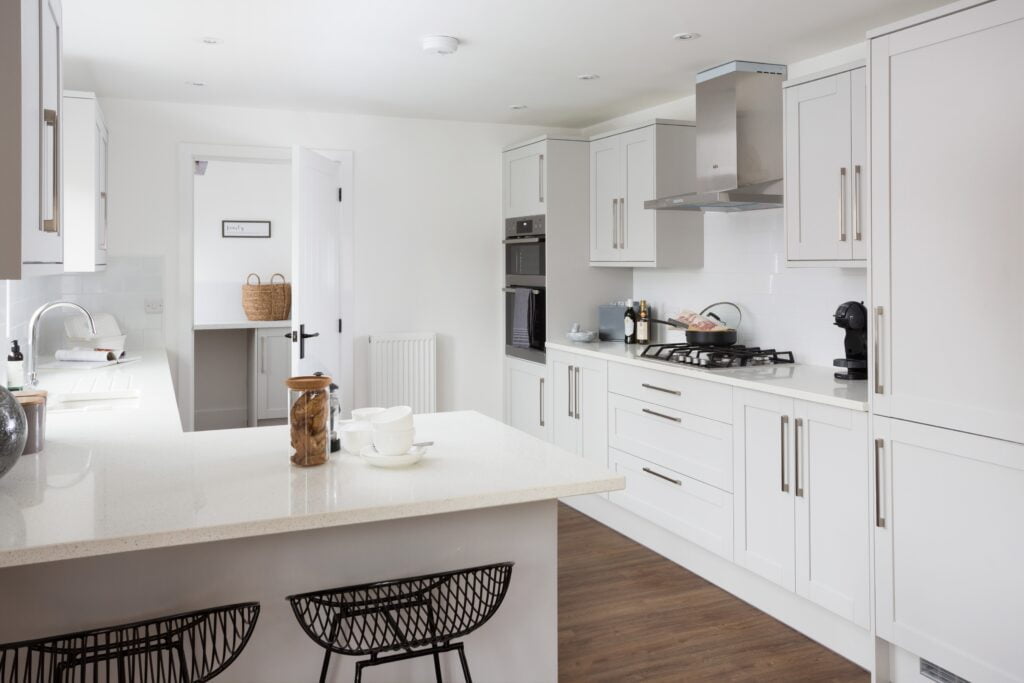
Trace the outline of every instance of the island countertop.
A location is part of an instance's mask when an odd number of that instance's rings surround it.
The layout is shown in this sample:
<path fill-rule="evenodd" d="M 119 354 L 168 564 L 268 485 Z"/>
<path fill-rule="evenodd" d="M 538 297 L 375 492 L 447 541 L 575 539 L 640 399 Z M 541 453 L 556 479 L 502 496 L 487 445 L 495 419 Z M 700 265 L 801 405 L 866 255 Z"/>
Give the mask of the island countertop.
<path fill-rule="evenodd" d="M 46 446 L 41 454 L 26 456 L 0 481 L 0 568 L 137 550 L 510 505 L 624 488 L 623 477 L 479 413 L 468 411 L 414 416 L 417 441 L 435 441 L 420 464 L 406 469 L 377 469 L 352 454 L 336 453 L 326 465 L 305 469 L 291 465 L 288 426 L 183 433 L 166 413 L 173 403 L 165 394 L 171 383 L 163 352 L 159 358 L 111 369 L 145 378 L 139 405 L 118 410 L 71 412 L 50 414 Z"/>

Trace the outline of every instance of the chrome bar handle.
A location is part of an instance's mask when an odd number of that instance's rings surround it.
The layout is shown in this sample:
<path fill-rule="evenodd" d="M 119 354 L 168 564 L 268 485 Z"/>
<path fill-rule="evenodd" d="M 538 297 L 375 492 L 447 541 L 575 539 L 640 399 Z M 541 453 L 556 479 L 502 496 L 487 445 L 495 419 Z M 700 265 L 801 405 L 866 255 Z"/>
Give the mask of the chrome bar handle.
<path fill-rule="evenodd" d="M 574 400 L 574 416 L 576 420 L 580 419 L 580 393 L 579 388 L 580 368 L 576 365 L 574 368 L 575 377 Z"/>
<path fill-rule="evenodd" d="M 626 210 L 625 212 L 626 201 L 624 197 L 619 199 L 620 221 L 620 248 L 625 249 L 626 247 L 626 239 L 628 227 L 626 220 Z"/>
<path fill-rule="evenodd" d="M 855 233 L 855 241 L 862 241 L 862 233 L 860 212 L 861 194 L 861 165 L 854 165 L 853 202 L 853 225 Z"/>
<path fill-rule="evenodd" d="M 875 523 L 878 528 L 886 528 L 886 521 L 881 512 L 881 453 L 884 447 L 884 440 L 878 437 L 874 442 L 875 480 Z"/>
<path fill-rule="evenodd" d="M 267 346 L 266 339 L 261 339 L 257 334 L 257 342 L 259 346 L 260 364 L 260 368 L 259 370 L 260 374 L 266 374 L 266 348 Z"/>
<path fill-rule="evenodd" d="M 880 345 L 881 329 L 884 310 L 882 306 L 877 306 L 875 309 L 875 323 L 873 331 L 873 361 L 874 367 L 875 393 L 880 395 L 884 393 L 884 386 L 881 375 L 880 350 Z"/>
<path fill-rule="evenodd" d="M 99 193 L 103 203 L 103 231 L 102 248 L 106 249 L 108 245 L 108 197 L 107 192 L 103 191 Z"/>
<path fill-rule="evenodd" d="M 568 372 L 568 381 L 567 385 L 568 401 L 568 417 L 573 418 L 573 365 L 567 366 Z"/>
<path fill-rule="evenodd" d="M 681 396 L 681 391 L 664 388 L 646 383 L 642 383 L 641 387 L 661 392 L 678 396 Z"/>
<path fill-rule="evenodd" d="M 642 471 L 649 474 L 679 486 L 682 484 L 681 480 L 674 479 L 650 469 L 647 467 L 642 467 Z"/>
<path fill-rule="evenodd" d="M 785 436 L 788 429 L 789 417 L 783 414 L 780 418 L 780 460 L 781 482 L 781 490 L 784 494 L 789 492 L 789 485 L 787 481 L 786 470 L 786 440 Z"/>
<path fill-rule="evenodd" d="M 795 418 L 794 441 L 794 450 L 795 480 L 796 488 L 795 495 L 798 497 L 804 497 L 804 489 L 802 485 L 802 477 L 800 463 L 800 433 L 803 426 L 803 418 Z"/>
<path fill-rule="evenodd" d="M 664 419 L 680 423 L 682 418 L 667 415 L 656 411 L 651 410 L 647 408 L 642 408 L 642 412 L 651 415 Z"/>
<path fill-rule="evenodd" d="M 840 167 L 840 187 L 838 211 L 839 217 L 839 240 L 844 243 L 847 239 L 846 225 L 845 218 L 846 192 L 846 167 Z"/>
<path fill-rule="evenodd" d="M 613 249 L 618 249 L 618 198 L 612 198 L 612 245 Z"/>
<path fill-rule="evenodd" d="M 545 426 L 544 413 L 544 392 L 545 378 L 541 377 L 539 380 L 539 426 L 543 427 Z"/>
<path fill-rule="evenodd" d="M 60 125 L 58 111 L 51 109 L 43 109 L 44 126 L 52 128 L 53 133 L 52 162 L 52 172 L 51 176 L 52 188 L 52 219 L 45 218 L 45 210 L 42 217 L 41 232 L 60 233 L 60 227 L 60 130 Z"/>
<path fill-rule="evenodd" d="M 544 154 L 539 154 L 539 171 L 538 175 L 539 181 L 539 190 L 538 195 L 540 204 L 545 202 L 544 193 Z"/>

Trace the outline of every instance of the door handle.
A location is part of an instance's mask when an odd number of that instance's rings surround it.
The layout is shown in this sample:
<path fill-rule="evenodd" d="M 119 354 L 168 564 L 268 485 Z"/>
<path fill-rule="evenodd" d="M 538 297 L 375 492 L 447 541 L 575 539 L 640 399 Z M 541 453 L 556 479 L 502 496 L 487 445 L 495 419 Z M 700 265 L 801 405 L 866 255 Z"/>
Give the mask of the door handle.
<path fill-rule="evenodd" d="M 647 414 L 661 418 L 667 420 L 679 423 L 681 422 L 681 418 L 667 415 L 647 408 L 642 408 L 642 412 Z"/>
<path fill-rule="evenodd" d="M 299 345 L 299 359 L 305 359 L 305 340 L 311 338 L 317 337 L 321 334 L 319 332 L 311 333 L 305 333 L 305 324 L 301 324 L 298 331 L 293 331 L 284 335 L 292 340 L 293 343 L 298 341 Z"/>
<path fill-rule="evenodd" d="M 43 232 L 54 233 L 60 233 L 60 177 L 59 173 L 60 167 L 60 154 L 59 150 L 60 140 L 60 124 L 58 112 L 52 109 L 43 109 L 43 116 L 44 126 L 52 128 L 53 141 L 52 154 L 52 171 L 51 175 L 52 189 L 52 218 L 48 219 L 43 216 L 41 229 Z"/>
<path fill-rule="evenodd" d="M 539 190 L 538 195 L 540 203 L 544 203 L 544 153 L 539 156 L 539 172 L 538 176 L 539 180 Z"/>
<path fill-rule="evenodd" d="M 881 452 L 884 447 L 884 439 L 877 438 L 874 443 L 875 477 L 875 505 L 876 527 L 881 528 L 885 528 L 886 522 L 881 512 Z"/>
<path fill-rule="evenodd" d="M 853 203 L 853 225 L 855 233 L 855 241 L 862 241 L 862 232 L 860 214 L 861 186 L 861 165 L 854 165 Z"/>
<path fill-rule="evenodd" d="M 543 427 L 545 426 L 544 415 L 544 388 L 545 380 L 542 376 L 539 380 L 539 426 Z"/>
<path fill-rule="evenodd" d="M 641 386 L 645 388 L 677 396 L 681 396 L 681 391 L 669 389 L 664 388 L 646 383 L 642 383 Z"/>
<path fill-rule="evenodd" d="M 783 414 L 780 418 L 780 458 L 781 480 L 781 490 L 784 494 L 789 492 L 789 486 L 786 474 L 786 461 L 785 450 L 786 442 L 785 437 L 788 427 L 789 417 Z"/>
<path fill-rule="evenodd" d="M 619 198 L 620 224 L 620 248 L 625 249 L 626 247 L 626 242 L 627 228 L 625 207 L 626 203 L 625 198 Z"/>
<path fill-rule="evenodd" d="M 614 250 L 618 248 L 618 198 L 612 198 L 612 246 Z"/>
<path fill-rule="evenodd" d="M 574 367 L 575 381 L 575 385 L 574 416 L 576 420 L 580 419 L 580 395 L 579 388 L 580 368 L 576 366 Z"/>
<path fill-rule="evenodd" d="M 667 476 L 659 473 L 646 467 L 642 467 L 642 471 L 646 473 L 654 476 L 679 486 L 682 484 L 681 480 L 674 479 Z"/>
<path fill-rule="evenodd" d="M 846 191 L 846 167 L 840 167 L 840 187 L 838 213 L 839 215 L 839 240 L 844 243 L 847 239 L 845 217 Z"/>
<path fill-rule="evenodd" d="M 875 307 L 875 323 L 873 331 L 873 360 L 875 385 L 874 389 L 876 394 L 884 394 L 884 385 L 882 379 L 880 370 L 881 366 L 880 359 L 880 345 L 881 329 L 884 310 L 882 306 Z"/>
<path fill-rule="evenodd" d="M 573 366 L 570 365 L 566 367 L 568 371 L 567 392 L 568 418 L 573 418 L 573 375 L 572 377 Z"/>
<path fill-rule="evenodd" d="M 798 497 L 804 497 L 804 489 L 802 485 L 802 476 L 800 462 L 801 462 L 800 445 L 800 435 L 803 424 L 803 419 L 798 417 L 794 422 L 794 453 L 795 475 L 795 483 L 796 487 L 795 494 Z"/>
<path fill-rule="evenodd" d="M 259 346 L 260 354 L 260 368 L 259 370 L 260 374 L 266 374 L 266 350 L 267 344 L 265 338 L 263 339 L 257 338 Z"/>

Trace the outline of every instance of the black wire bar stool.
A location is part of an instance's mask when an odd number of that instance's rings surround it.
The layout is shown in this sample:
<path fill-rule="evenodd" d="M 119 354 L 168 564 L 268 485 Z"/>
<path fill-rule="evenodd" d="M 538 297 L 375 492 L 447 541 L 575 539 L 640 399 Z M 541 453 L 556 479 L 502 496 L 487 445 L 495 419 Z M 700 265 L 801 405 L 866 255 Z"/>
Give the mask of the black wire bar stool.
<path fill-rule="evenodd" d="M 202 683 L 216 677 L 235 660 L 248 642 L 260 612 L 260 604 L 253 602 L 212 608 L 122 625 L 9 644 L 0 645 L 0 683 Z"/>
<path fill-rule="evenodd" d="M 288 598 L 295 615 L 306 634 L 325 650 L 319 682 L 325 683 L 332 653 L 358 656 L 369 655 L 369 659 L 356 661 L 355 682 L 360 683 L 363 668 L 429 655 L 433 657 L 436 680 L 442 682 L 439 654 L 457 650 L 466 683 L 472 681 L 462 642 L 451 642 L 476 630 L 492 617 L 502 603 L 507 592 L 514 562 L 495 564 L 403 579 L 391 580 L 293 595 Z M 383 654 L 402 650 L 396 654 Z"/>

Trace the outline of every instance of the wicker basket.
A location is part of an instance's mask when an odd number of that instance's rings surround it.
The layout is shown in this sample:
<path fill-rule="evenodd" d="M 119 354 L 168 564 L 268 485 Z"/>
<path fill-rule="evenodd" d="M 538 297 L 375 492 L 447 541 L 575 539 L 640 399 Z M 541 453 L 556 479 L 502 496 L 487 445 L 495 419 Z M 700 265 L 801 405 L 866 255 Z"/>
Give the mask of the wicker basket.
<path fill-rule="evenodd" d="M 285 320 L 290 319 L 291 295 L 291 287 L 282 274 L 276 272 L 271 276 L 269 284 L 263 284 L 257 274 L 251 272 L 247 277 L 246 283 L 242 287 L 242 303 L 243 309 L 248 319 L 254 321 Z M 257 280 L 256 284 L 250 284 L 253 277 Z M 274 282 L 274 278 L 280 278 L 282 282 Z"/>

